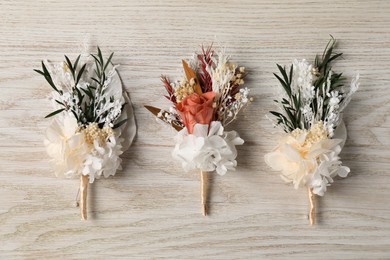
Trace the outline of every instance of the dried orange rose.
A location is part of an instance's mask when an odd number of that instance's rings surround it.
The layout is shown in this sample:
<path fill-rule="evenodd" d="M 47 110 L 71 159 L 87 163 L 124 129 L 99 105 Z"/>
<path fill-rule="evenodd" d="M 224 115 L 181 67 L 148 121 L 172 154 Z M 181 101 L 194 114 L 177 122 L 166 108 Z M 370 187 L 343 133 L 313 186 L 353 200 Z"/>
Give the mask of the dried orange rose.
<path fill-rule="evenodd" d="M 213 104 L 215 95 L 215 92 L 207 92 L 200 95 L 194 93 L 184 98 L 180 103 L 176 104 L 176 108 L 179 113 L 184 125 L 185 125 L 189 134 L 192 134 L 194 126 L 198 123 L 201 124 L 210 124 L 213 119 L 214 115 L 214 111 Z"/>

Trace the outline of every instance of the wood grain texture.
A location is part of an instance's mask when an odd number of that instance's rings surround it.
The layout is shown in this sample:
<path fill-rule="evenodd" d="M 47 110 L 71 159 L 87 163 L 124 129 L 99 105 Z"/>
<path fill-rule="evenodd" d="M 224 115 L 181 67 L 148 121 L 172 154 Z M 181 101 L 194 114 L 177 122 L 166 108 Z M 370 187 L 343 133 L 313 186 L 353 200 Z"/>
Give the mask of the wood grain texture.
<path fill-rule="evenodd" d="M 51 0 L 21 1 L 1 0 L 0 6 L 0 259 L 103 259 L 107 258 L 226 259 L 390 259 L 390 85 L 390 1 L 262 1 L 254 0 L 226 1 L 186 1 L 178 0 L 156 1 L 57 1 Z M 89 187 L 88 222 L 80 221 L 79 209 L 72 206 L 80 180 L 55 179 L 42 143 L 44 131 L 50 121 L 42 118 L 51 110 L 46 98 L 51 88 L 31 69 L 38 68 L 41 59 L 62 60 L 63 53 L 75 57 L 86 32 L 106 52 L 115 51 L 115 62 L 121 64 L 120 75 L 132 98 L 139 130 L 134 144 L 124 155 L 124 170 L 112 178 L 97 181 Z M 313 228 L 308 225 L 308 197 L 305 189 L 295 191 L 265 165 L 262 158 L 275 144 L 274 130 L 264 115 L 273 108 L 272 100 L 278 84 L 272 74 L 276 69 L 275 63 L 288 64 L 295 58 L 313 59 L 316 53 L 322 52 L 330 33 L 339 40 L 338 50 L 344 53 L 344 58 L 334 67 L 350 76 L 358 71 L 361 75 L 361 87 L 346 110 L 345 117 L 349 138 L 342 153 L 343 162 L 351 168 L 350 176 L 334 183 L 324 198 L 317 199 L 317 224 Z M 161 107 L 167 104 L 161 96 L 164 91 L 158 77 L 163 73 L 175 78 L 180 75 L 180 60 L 198 50 L 201 43 L 219 42 L 226 46 L 234 61 L 247 68 L 249 75 L 246 80 L 255 101 L 231 127 L 236 129 L 247 143 L 239 148 L 238 169 L 222 177 L 213 174 L 210 180 L 209 216 L 202 217 L 199 190 L 199 174 L 182 172 L 179 164 L 171 160 L 172 130 L 157 124 L 143 105 L 148 104 Z"/>

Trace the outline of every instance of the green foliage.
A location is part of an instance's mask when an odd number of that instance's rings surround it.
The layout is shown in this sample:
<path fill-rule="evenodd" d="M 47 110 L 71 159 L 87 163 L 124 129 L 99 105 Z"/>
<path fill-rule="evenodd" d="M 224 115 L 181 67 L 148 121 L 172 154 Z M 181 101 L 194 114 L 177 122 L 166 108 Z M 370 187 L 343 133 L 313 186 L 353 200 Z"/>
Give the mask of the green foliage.
<path fill-rule="evenodd" d="M 315 59 L 315 65 L 318 70 L 318 77 L 314 84 L 315 90 L 318 95 L 323 97 L 324 101 L 322 110 L 325 111 L 327 106 L 329 102 L 329 98 L 324 91 L 322 87 L 329 77 L 330 73 L 332 73 L 330 78 L 331 83 L 329 92 L 334 90 L 343 86 L 342 81 L 343 80 L 342 73 L 337 74 L 337 73 L 332 72 L 331 62 L 342 56 L 342 53 L 333 54 L 333 51 L 336 44 L 336 40 L 331 35 L 331 39 L 328 43 L 321 57 L 317 55 Z M 317 101 L 313 99 L 314 105 L 312 107 L 314 115 L 318 113 Z M 327 114 L 323 113 L 321 120 L 324 120 L 325 115 Z"/>
<path fill-rule="evenodd" d="M 51 113 L 44 117 L 47 118 L 51 117 L 65 110 L 64 108 L 60 109 L 59 109 Z"/>
<path fill-rule="evenodd" d="M 270 111 L 270 113 L 276 117 L 276 123 L 283 125 L 285 131 L 290 132 L 297 128 L 308 128 L 307 123 L 303 120 L 302 111 L 302 103 L 300 89 L 294 91 L 292 87 L 293 66 L 292 64 L 288 72 L 285 67 L 283 67 L 278 64 L 277 65 L 280 75 L 274 73 L 275 77 L 277 78 L 287 95 L 288 99 L 284 98 L 280 100 L 273 100 L 281 106 L 282 112 Z M 317 96 L 321 96 L 323 99 L 323 105 L 322 110 L 325 111 L 329 102 L 329 98 L 326 94 L 326 92 L 323 87 L 330 75 L 330 88 L 327 93 L 332 91 L 341 87 L 343 78 L 341 73 L 339 74 L 332 73 L 331 68 L 331 62 L 342 56 L 342 53 L 333 54 L 336 43 L 336 40 L 332 37 L 328 43 L 322 55 L 322 56 L 317 55 L 314 62 L 315 67 L 318 71 L 316 79 L 313 84 L 316 95 L 312 102 L 311 106 L 314 114 L 318 114 Z M 326 114 L 323 112 L 321 120 L 323 121 Z"/>
<path fill-rule="evenodd" d="M 105 83 L 107 79 L 106 72 L 108 66 L 111 62 L 114 53 L 111 53 L 107 61 L 104 60 L 103 55 L 99 47 L 97 49 L 97 54 L 91 54 L 95 61 L 94 75 L 92 75 L 90 83 L 80 85 L 79 83 L 85 73 L 87 64 L 79 65 L 81 54 L 75 60 L 73 64 L 65 54 L 65 64 L 69 70 L 72 76 L 74 84 L 70 92 L 71 98 L 77 103 L 73 104 L 68 103 L 65 101 L 55 100 L 55 102 L 64 107 L 55 111 L 46 116 L 46 118 L 51 117 L 65 111 L 71 112 L 82 126 L 92 122 L 98 122 L 98 118 L 104 118 L 108 115 L 109 111 L 105 111 L 101 114 L 97 114 L 97 110 L 102 108 L 107 102 L 114 102 L 114 97 L 110 97 L 108 101 L 106 98 L 98 98 L 102 97 L 105 91 Z M 42 62 L 42 70 L 33 70 L 41 75 L 42 75 L 53 89 L 62 96 L 65 93 L 57 86 L 56 86 L 48 70 L 43 61 Z M 127 119 L 119 122 L 115 123 L 115 127 L 118 127 L 126 122 Z M 105 124 L 99 124 L 100 128 Z M 124 104 L 122 108 L 123 111 Z"/>
<path fill-rule="evenodd" d="M 287 73 L 286 68 L 281 66 L 278 63 L 277 66 L 282 76 L 282 77 L 274 73 L 275 76 L 279 81 L 286 93 L 289 99 L 288 100 L 283 97 L 281 101 L 275 100 L 273 101 L 280 104 L 283 109 L 283 113 L 278 112 L 274 111 L 270 111 L 270 113 L 277 117 L 277 124 L 284 124 L 286 131 L 291 131 L 299 127 L 301 115 L 300 104 L 300 93 L 293 93 L 291 85 L 292 81 L 293 69 L 293 64 L 290 68 L 288 74 Z"/>

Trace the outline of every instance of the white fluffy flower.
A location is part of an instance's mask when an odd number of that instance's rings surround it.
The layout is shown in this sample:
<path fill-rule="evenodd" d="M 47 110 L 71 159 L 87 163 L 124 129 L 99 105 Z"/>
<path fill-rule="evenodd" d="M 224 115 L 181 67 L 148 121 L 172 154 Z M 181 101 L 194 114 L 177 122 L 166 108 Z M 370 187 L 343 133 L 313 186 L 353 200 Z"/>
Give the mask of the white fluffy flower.
<path fill-rule="evenodd" d="M 173 152 L 173 157 L 181 161 L 183 168 L 187 171 L 195 169 L 199 169 L 203 171 L 212 171 L 216 170 L 217 174 L 224 175 L 229 170 L 234 170 L 237 164 L 236 160 L 237 154 L 236 145 L 241 145 L 245 142 L 239 137 L 237 132 L 233 131 L 225 132 L 223 127 L 219 121 L 213 121 L 210 125 L 210 130 L 208 125 L 195 124 L 193 134 L 188 134 L 186 127 L 175 136 L 176 145 Z"/>
<path fill-rule="evenodd" d="M 115 175 L 116 171 L 121 169 L 121 158 L 119 157 L 122 153 L 122 147 L 119 141 L 115 136 L 111 136 L 108 140 L 101 145 L 96 139 L 94 142 L 93 147 L 86 157 L 86 159 L 83 164 L 82 175 L 89 175 L 89 179 L 91 184 L 95 178 L 99 179 L 102 175 L 106 178 Z"/>
<path fill-rule="evenodd" d="M 78 132 L 78 124 L 76 118 L 71 114 L 65 114 L 57 116 L 46 130 L 46 135 L 44 142 L 48 155 L 51 157 L 55 167 L 55 172 L 57 176 L 63 174 L 66 176 L 71 177 L 80 173 L 80 169 L 88 151 L 83 132 Z"/>
<path fill-rule="evenodd" d="M 319 158 L 319 164 L 311 179 L 310 183 L 310 187 L 313 188 L 313 193 L 314 193 L 322 197 L 326 191 L 328 186 L 333 182 L 333 178 L 337 176 L 343 177 L 347 177 L 350 170 L 347 166 L 342 166 L 339 156 L 338 156 L 341 151 L 340 145 L 336 145 L 331 151 L 321 154 Z"/>
<path fill-rule="evenodd" d="M 283 136 L 278 145 L 274 151 L 265 155 L 265 162 L 274 170 L 283 172 L 281 176 L 285 181 L 293 183 L 295 188 L 306 186 L 312 188 L 314 193 L 320 196 L 323 196 L 327 186 L 330 186 L 335 176 L 346 177 L 349 172 L 349 168 L 341 165 L 340 159 L 338 156 L 341 151 L 340 143 L 344 140 L 340 139 L 329 139 L 324 135 L 325 131 L 322 123 L 313 126 L 313 130 L 309 131 L 299 129 Z"/>
<path fill-rule="evenodd" d="M 64 113 L 56 117 L 46 131 L 46 137 L 44 141 L 48 155 L 52 158 L 56 175 L 58 176 L 63 174 L 67 177 L 75 177 L 81 174 L 88 175 L 91 183 L 102 175 L 106 178 L 115 174 L 118 169 L 121 169 L 121 158 L 118 157 L 123 153 L 122 146 L 123 139 L 116 136 L 115 132 L 102 142 L 97 139 L 90 143 L 87 137 L 86 130 L 79 131 L 79 127 L 76 118 L 71 114 Z M 99 131 L 105 130 L 100 129 Z"/>

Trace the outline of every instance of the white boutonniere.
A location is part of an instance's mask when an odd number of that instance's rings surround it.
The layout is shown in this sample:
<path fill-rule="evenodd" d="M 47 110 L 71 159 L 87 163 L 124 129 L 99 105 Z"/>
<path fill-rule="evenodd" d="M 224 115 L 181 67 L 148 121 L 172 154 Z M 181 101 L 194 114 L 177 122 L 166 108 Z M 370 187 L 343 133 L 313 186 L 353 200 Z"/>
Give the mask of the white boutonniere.
<path fill-rule="evenodd" d="M 342 112 L 351 100 L 351 96 L 356 92 L 359 86 L 359 74 L 352 80 L 349 87 L 344 87 L 345 81 L 341 73 L 335 73 L 331 67 L 331 63 L 342 55 L 333 53 L 336 41 L 332 38 L 328 44 L 322 56 L 317 56 L 313 65 L 305 60 L 294 60 L 289 69 L 277 65 L 281 75 L 274 74 L 281 84 L 283 89 L 282 98 L 275 100 L 279 110 L 270 112 L 275 118 L 274 122 L 275 126 L 280 126 L 286 133 L 280 137 L 277 147 L 271 152 L 265 155 L 265 161 L 273 170 L 281 172 L 281 177 L 286 181 L 293 184 L 296 189 L 300 187 L 307 187 L 309 194 L 311 207 L 309 216 L 311 225 L 314 223 L 314 195 L 323 196 L 328 188 L 333 182 L 336 176 L 345 177 L 351 170 L 347 167 L 342 165 L 339 155 L 346 140 L 346 129 L 342 119 Z"/>

